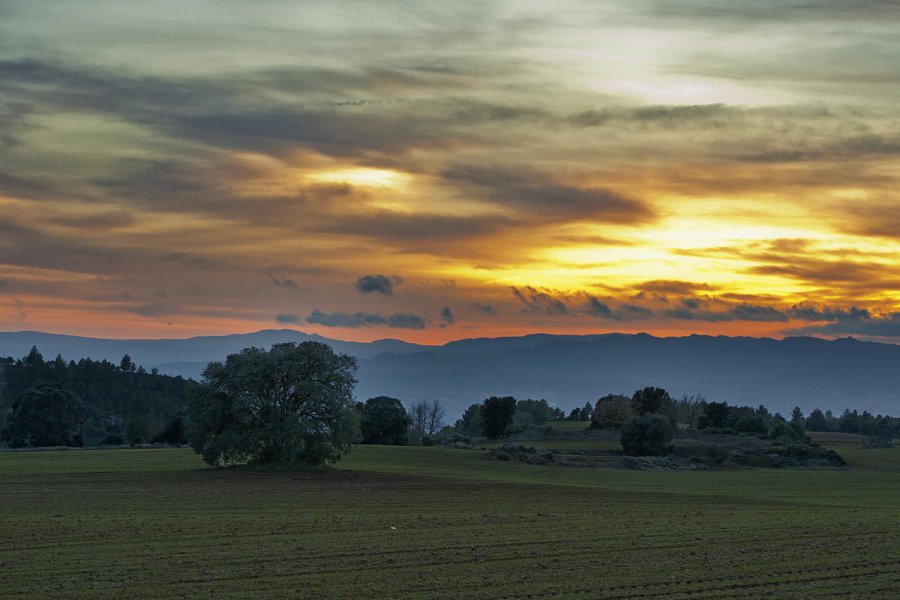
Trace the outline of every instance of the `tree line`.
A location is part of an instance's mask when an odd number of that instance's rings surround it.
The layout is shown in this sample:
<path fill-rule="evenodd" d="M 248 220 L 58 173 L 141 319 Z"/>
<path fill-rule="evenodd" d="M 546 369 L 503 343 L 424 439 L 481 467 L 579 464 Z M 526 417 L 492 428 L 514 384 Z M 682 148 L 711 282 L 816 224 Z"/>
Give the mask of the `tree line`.
<path fill-rule="evenodd" d="M 497 439 L 563 419 L 589 420 L 592 428 L 621 430 L 623 448 L 630 454 L 652 454 L 664 452 L 676 427 L 696 428 L 712 432 L 798 437 L 805 429 L 891 436 L 900 433 L 900 419 L 847 411 L 839 417 L 816 409 L 807 417 L 796 407 L 788 419 L 763 407 L 731 406 L 724 402 L 711 402 L 699 395 L 673 399 L 663 387 L 644 387 L 630 395 L 609 394 L 567 413 L 543 400 L 519 400 L 510 396 L 493 396 L 469 406 L 452 426 L 443 424 L 447 412 L 438 400 L 421 400 L 406 407 L 399 399 L 381 395 L 358 403 L 354 397 L 356 358 L 336 353 L 326 344 L 306 342 L 299 344 L 277 344 L 268 350 L 249 348 L 207 366 L 201 383 L 145 371 L 125 355 L 118 365 L 87 359 L 66 362 L 60 357 L 46 362 L 35 347 L 23 359 L 2 361 L 3 381 L 0 399 L 9 409 L 0 437 L 11 446 L 66 445 L 152 441 L 190 444 L 210 465 L 255 461 L 317 464 L 337 460 L 353 444 L 430 444 L 457 436 L 482 436 Z"/>
<path fill-rule="evenodd" d="M 105 360 L 97 361 L 85 358 L 66 362 L 60 355 L 46 361 L 35 346 L 29 353 L 21 359 L 0 358 L 0 415 L 22 413 L 4 439 L 12 446 L 37 445 L 38 438 L 45 442 L 55 442 L 61 445 L 97 445 L 102 443 L 149 442 L 155 439 L 176 437 L 185 441 L 183 415 L 188 391 L 197 384 L 184 378 L 164 375 L 137 366 L 126 353 L 118 365 Z M 49 430 L 35 432 L 33 440 L 21 432 L 22 418 L 42 403 L 43 395 L 61 400 L 70 408 L 67 412 L 78 420 L 74 430 L 64 439 L 55 434 L 47 438 L 54 425 L 45 423 Z M 48 413 L 47 421 L 62 419 L 62 414 L 52 418 Z M 38 409 L 27 421 L 32 421 L 41 413 Z M 42 393 L 25 395 L 30 390 Z"/>

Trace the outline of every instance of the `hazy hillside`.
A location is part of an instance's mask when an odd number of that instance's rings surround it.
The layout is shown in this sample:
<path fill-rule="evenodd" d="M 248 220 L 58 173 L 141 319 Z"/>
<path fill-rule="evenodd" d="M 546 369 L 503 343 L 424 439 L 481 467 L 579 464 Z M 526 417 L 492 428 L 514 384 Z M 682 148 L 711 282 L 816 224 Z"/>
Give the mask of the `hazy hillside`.
<path fill-rule="evenodd" d="M 359 395 L 382 393 L 405 398 L 436 396 L 446 399 L 456 413 L 473 399 L 501 393 L 525 397 L 543 398 L 567 408 L 611 392 L 629 393 L 644 385 L 661 385 L 676 395 L 702 393 L 710 399 L 750 405 L 766 404 L 770 409 L 787 412 L 797 404 L 807 411 L 814 407 L 839 411 L 847 407 L 892 414 L 900 413 L 900 347 L 846 339 L 831 341 L 808 338 L 768 339 L 695 336 L 680 338 L 658 338 L 643 334 L 556 338 L 535 346 L 505 350 L 493 349 L 490 355 L 470 353 L 447 356 L 443 352 L 417 353 L 406 356 L 383 354 L 361 363 Z"/>
<path fill-rule="evenodd" d="M 290 330 L 268 331 L 249 334 L 172 340 L 105 340 L 25 332 L 0 334 L 0 355 L 21 357 L 35 344 L 47 358 L 61 353 L 66 359 L 88 357 L 118 361 L 126 352 L 147 369 L 157 367 L 162 372 L 196 378 L 208 362 L 248 346 L 268 347 L 275 342 L 317 340 L 360 358 L 358 398 L 385 394 L 397 396 L 407 403 L 422 398 L 440 398 L 447 404 L 449 416 L 457 417 L 467 405 L 490 395 L 509 394 L 522 398 L 543 398 L 567 409 L 611 392 L 629 393 L 642 385 L 662 385 L 676 395 L 702 393 L 712 400 L 767 406 L 785 413 L 798 404 L 807 412 L 814 407 L 839 411 L 848 407 L 877 413 L 900 414 L 900 346 L 845 339 L 830 341 L 808 338 L 767 339 L 694 336 L 675 338 L 617 334 L 582 336 L 533 335 L 509 338 L 459 340 L 439 347 L 419 346 L 396 340 L 382 340 L 371 343 L 342 342 Z"/>
<path fill-rule="evenodd" d="M 317 335 L 286 329 L 282 330 L 264 330 L 255 333 L 196 337 L 185 339 L 133 340 L 101 339 L 32 332 L 0 332 L 0 356 L 22 357 L 33 346 L 37 346 L 44 356 L 50 358 L 60 353 L 66 360 L 84 358 L 103 359 L 118 362 L 126 352 L 138 364 L 148 369 L 156 367 L 161 371 L 191 376 L 194 369 L 198 374 L 209 361 L 222 359 L 229 354 L 251 346 L 267 348 L 276 343 L 283 342 L 321 341 L 329 344 L 339 352 L 351 354 L 360 358 L 367 358 L 383 352 L 399 353 L 419 351 L 430 348 L 392 339 L 380 340 L 370 343 L 349 342 L 328 339 Z M 183 372 L 179 365 L 185 366 Z"/>

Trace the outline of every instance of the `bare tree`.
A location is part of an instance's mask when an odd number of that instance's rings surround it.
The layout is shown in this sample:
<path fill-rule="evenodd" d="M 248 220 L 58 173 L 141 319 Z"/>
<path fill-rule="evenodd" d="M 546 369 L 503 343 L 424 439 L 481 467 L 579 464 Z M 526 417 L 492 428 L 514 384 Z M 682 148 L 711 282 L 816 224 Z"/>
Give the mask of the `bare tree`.
<path fill-rule="evenodd" d="M 423 399 L 412 404 L 408 411 L 411 418 L 410 435 L 410 442 L 413 444 L 420 444 L 425 434 L 428 421 L 429 407 L 429 402 Z"/>
<path fill-rule="evenodd" d="M 682 422 L 687 423 L 690 429 L 694 429 L 699 418 L 703 413 L 707 401 L 702 394 L 690 395 L 692 396 L 685 395 L 676 403 L 677 407 L 678 417 Z"/>
<path fill-rule="evenodd" d="M 428 435 L 431 436 L 443 426 L 443 420 L 446 414 L 445 410 L 438 399 L 434 399 L 427 403 L 426 414 L 426 423 Z"/>

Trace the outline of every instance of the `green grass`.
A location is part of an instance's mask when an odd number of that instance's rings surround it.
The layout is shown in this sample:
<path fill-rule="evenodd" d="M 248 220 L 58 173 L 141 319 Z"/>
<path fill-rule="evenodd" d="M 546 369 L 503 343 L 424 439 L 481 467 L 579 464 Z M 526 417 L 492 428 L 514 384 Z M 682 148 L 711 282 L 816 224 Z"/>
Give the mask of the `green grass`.
<path fill-rule="evenodd" d="M 533 466 L 488 461 L 475 451 L 371 446 L 355 448 L 335 469 L 312 472 L 273 472 L 209 469 L 189 450 L 127 450 L 0 453 L 0 597 L 9 598 L 235 597 L 240 598 L 705 598 L 895 598 L 900 587 L 900 449 L 851 451 L 850 462 L 866 469 L 811 471 L 634 472 Z"/>

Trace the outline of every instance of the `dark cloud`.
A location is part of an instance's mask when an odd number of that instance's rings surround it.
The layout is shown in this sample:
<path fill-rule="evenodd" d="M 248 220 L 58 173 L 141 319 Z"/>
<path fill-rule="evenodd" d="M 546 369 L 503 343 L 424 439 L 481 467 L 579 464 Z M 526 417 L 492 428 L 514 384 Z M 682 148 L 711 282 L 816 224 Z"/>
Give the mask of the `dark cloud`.
<path fill-rule="evenodd" d="M 615 313 L 615 319 L 624 321 L 637 320 L 643 320 L 651 318 L 654 316 L 654 311 L 649 308 L 637 305 L 629 304 L 624 304 L 617 309 Z"/>
<path fill-rule="evenodd" d="M 316 227 L 319 231 L 373 238 L 400 246 L 410 245 L 417 250 L 427 250 L 430 242 L 443 248 L 445 243 L 479 238 L 496 233 L 501 230 L 516 224 L 509 219 L 493 216 L 459 216 L 416 214 L 407 214 L 385 211 L 368 213 L 340 215 Z"/>
<path fill-rule="evenodd" d="M 843 336 L 856 336 L 874 339 L 887 339 L 895 343 L 900 342 L 900 313 L 894 312 L 870 318 L 839 320 L 835 322 L 823 325 L 809 326 L 791 329 L 784 333 L 794 335 L 820 335 L 832 337 Z"/>
<path fill-rule="evenodd" d="M 455 323 L 455 317 L 450 307 L 446 306 L 442 308 L 440 315 L 442 321 L 446 324 L 451 325 Z"/>
<path fill-rule="evenodd" d="M 281 287 L 290 288 L 295 288 L 299 286 L 294 280 L 287 278 L 280 278 L 274 274 L 270 271 L 268 275 L 272 283 L 277 286 Z"/>
<path fill-rule="evenodd" d="M 794 21 L 803 24 L 821 21 L 834 21 L 842 23 L 848 21 L 878 21 L 885 19 L 892 21 L 900 20 L 900 3 L 895 0 L 856 0 L 851 3 L 841 0 L 765 0 L 749 3 L 723 3 L 718 0 L 693 0 L 689 2 L 672 3 L 665 0 L 651 0 L 634 5 L 648 10 L 656 16 L 684 19 L 689 22 L 704 20 L 730 22 L 736 25 L 769 24 L 773 22 L 781 23 Z"/>
<path fill-rule="evenodd" d="M 625 123 L 651 123 L 668 127 L 679 126 L 688 122 L 705 121 L 716 119 L 732 118 L 744 112 L 745 108 L 718 104 L 707 105 L 662 105 L 631 108 L 621 107 L 606 107 L 599 109 L 591 109 L 570 115 L 565 119 L 569 125 L 576 127 L 597 127 Z"/>
<path fill-rule="evenodd" d="M 864 264 L 855 262 L 819 260 L 812 258 L 801 259 L 794 257 L 789 261 L 785 261 L 781 264 L 768 264 L 748 268 L 747 272 L 755 274 L 770 275 L 778 275 L 817 283 L 842 282 L 874 282 L 882 278 L 883 272 L 883 266 L 874 264 Z"/>
<path fill-rule="evenodd" d="M 685 298 L 680 301 L 680 307 L 666 310 L 661 314 L 667 318 L 678 320 L 717 322 L 742 321 L 753 322 L 781 322 L 794 321 L 846 323 L 870 320 L 875 317 L 869 309 L 855 307 L 841 308 L 804 304 L 782 307 L 744 302 L 733 304 L 718 298 L 714 299 Z"/>
<path fill-rule="evenodd" d="M 364 275 L 359 277 L 355 283 L 356 289 L 361 293 L 365 294 L 374 293 L 378 293 L 389 296 L 393 295 L 395 284 L 400 282 L 400 278 L 395 278 L 391 279 L 384 275 L 378 274 L 373 275 Z"/>
<path fill-rule="evenodd" d="M 128 211 L 124 210 L 116 210 L 101 213 L 77 216 L 58 216 L 49 218 L 48 222 L 63 226 L 81 230 L 96 230 L 100 231 L 123 227 L 134 224 L 136 220 L 134 216 Z"/>
<path fill-rule="evenodd" d="M 587 314 L 594 317 L 603 318 L 613 318 L 613 314 L 609 305 L 601 301 L 595 297 L 589 295 L 588 297 Z"/>
<path fill-rule="evenodd" d="M 203 269 L 214 269 L 219 267 L 220 263 L 212 259 L 183 252 L 171 252 L 163 255 L 163 260 L 194 268 Z"/>
<path fill-rule="evenodd" d="M 291 313 L 280 313 L 275 316 L 275 321 L 280 323 L 289 324 L 299 324 L 302 319 L 299 315 Z"/>
<path fill-rule="evenodd" d="M 425 329 L 427 325 L 425 321 L 421 316 L 410 313 L 396 313 L 386 316 L 376 313 L 365 313 L 361 312 L 353 313 L 339 312 L 325 313 L 317 309 L 304 319 L 307 323 L 320 325 L 328 327 L 341 327 L 354 328 L 382 326 L 405 329 Z"/>
<path fill-rule="evenodd" d="M 819 321 L 848 322 L 855 322 L 872 319 L 874 314 L 868 309 L 853 306 L 848 309 L 827 307 L 819 307 L 811 305 L 795 305 L 787 312 L 791 317 L 796 319 L 813 322 Z"/>
<path fill-rule="evenodd" d="M 498 310 L 494 306 L 490 304 L 485 304 L 476 302 L 472 304 L 473 307 L 487 315 L 494 316 L 498 314 Z"/>
<path fill-rule="evenodd" d="M 566 220 L 574 218 L 601 220 L 605 222 L 628 223 L 640 223 L 654 219 L 654 211 L 644 203 L 603 188 L 579 188 L 557 183 L 551 178 L 533 171 L 526 167 L 486 167 L 478 165 L 456 165 L 443 171 L 440 176 L 456 185 L 469 186 L 482 195 L 484 199 L 503 207 L 516 209 L 535 219 L 555 219 Z"/>
<path fill-rule="evenodd" d="M 513 295 L 525 305 L 524 311 L 542 313 L 550 315 L 569 315 L 569 309 L 565 302 L 559 298 L 554 296 L 552 292 L 538 289 L 531 286 L 525 286 L 520 288 L 516 287 L 511 288 Z"/>
<path fill-rule="evenodd" d="M 4 289 L 10 286 L 9 282 L 6 280 L 0 280 L 0 289 Z"/>
<path fill-rule="evenodd" d="M 53 190 L 53 187 L 42 180 L 41 181 L 31 178 L 0 171 L 0 192 L 10 196 L 25 198 L 40 199 L 45 195 Z"/>
<path fill-rule="evenodd" d="M 842 203 L 840 207 L 835 209 L 835 226 L 842 231 L 858 235 L 875 236 L 885 238 L 900 239 L 900 204 L 896 201 L 878 201 L 861 203 L 853 202 Z"/>
<path fill-rule="evenodd" d="M 424 319 L 418 315 L 410 313 L 395 313 L 387 317 L 387 327 L 409 329 L 425 329 L 427 325 Z"/>

